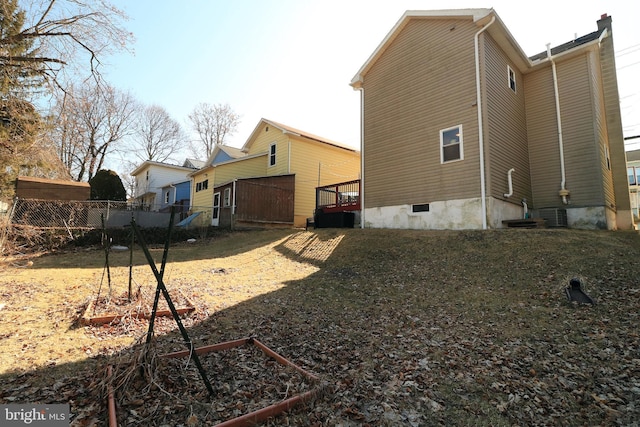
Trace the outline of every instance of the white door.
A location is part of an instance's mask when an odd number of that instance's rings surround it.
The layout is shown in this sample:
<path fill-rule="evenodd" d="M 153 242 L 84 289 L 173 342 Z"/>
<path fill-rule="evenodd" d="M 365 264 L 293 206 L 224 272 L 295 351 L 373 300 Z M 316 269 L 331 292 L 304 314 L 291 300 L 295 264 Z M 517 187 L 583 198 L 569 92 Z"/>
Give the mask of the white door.
<path fill-rule="evenodd" d="M 213 198 L 212 222 L 212 226 L 218 226 L 219 224 L 220 202 L 220 192 L 216 192 L 218 193 L 214 193 Z"/>

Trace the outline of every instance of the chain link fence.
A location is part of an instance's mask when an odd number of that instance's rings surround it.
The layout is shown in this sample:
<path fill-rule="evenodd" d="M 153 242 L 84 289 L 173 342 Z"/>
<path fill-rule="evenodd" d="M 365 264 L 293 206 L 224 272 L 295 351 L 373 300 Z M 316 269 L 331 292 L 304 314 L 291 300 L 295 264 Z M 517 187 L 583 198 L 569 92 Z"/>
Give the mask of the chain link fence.
<path fill-rule="evenodd" d="M 130 205 L 126 202 L 110 201 L 76 201 L 15 199 L 12 204 L 0 211 L 0 255 L 20 253 L 23 249 L 30 252 L 35 248 L 50 249 L 61 246 L 93 230 L 112 229 L 121 229 L 130 226 L 132 219 L 142 228 L 167 228 L 170 222 L 171 212 L 149 211 Z M 210 222 L 210 214 L 206 214 L 187 224 L 192 228 L 197 230 L 200 236 L 206 235 Z M 188 217 L 190 211 L 181 206 L 175 210 L 174 224 Z M 191 211 L 210 212 L 211 208 L 203 208 L 191 207 Z"/>

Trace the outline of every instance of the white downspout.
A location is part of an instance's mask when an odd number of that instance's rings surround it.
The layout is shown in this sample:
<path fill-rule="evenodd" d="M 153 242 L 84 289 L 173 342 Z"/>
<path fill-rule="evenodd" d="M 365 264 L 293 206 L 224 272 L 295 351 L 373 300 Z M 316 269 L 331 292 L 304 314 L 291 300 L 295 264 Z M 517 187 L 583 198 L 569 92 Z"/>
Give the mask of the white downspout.
<path fill-rule="evenodd" d="M 235 222 L 236 200 L 236 187 L 237 179 L 234 179 L 232 184 L 232 188 L 231 205 L 231 229 L 235 229 Z"/>
<path fill-rule="evenodd" d="M 360 124 L 360 145 L 361 161 L 360 184 L 360 192 L 359 194 L 361 210 L 360 219 L 360 228 L 363 229 L 365 228 L 364 189 L 365 184 L 364 179 L 364 89 L 361 85 L 357 90 L 359 90 L 361 99 L 361 108 L 360 115 L 361 113 Z"/>
<path fill-rule="evenodd" d="M 173 201 L 168 203 L 174 205 L 176 201 L 176 195 L 177 191 L 175 186 L 173 184 L 169 184 L 169 187 L 174 189 L 173 194 Z"/>
<path fill-rule="evenodd" d="M 475 51 L 476 80 L 477 92 L 477 109 L 478 119 L 479 141 L 480 176 L 481 192 L 482 227 L 485 231 L 487 228 L 487 217 L 486 194 L 485 181 L 484 158 L 483 118 L 482 117 L 481 89 L 480 70 L 479 47 L 479 35 L 495 22 L 495 16 L 492 16 L 491 21 L 476 33 L 474 37 Z"/>
<path fill-rule="evenodd" d="M 568 204 L 567 196 L 571 193 L 566 188 L 566 180 L 564 154 L 563 141 L 559 95 L 556 65 L 551 54 L 550 44 L 547 44 L 547 57 L 551 63 L 552 67 L 554 90 L 556 113 L 558 132 L 558 139 L 560 160 L 561 182 L 561 188 L 558 194 L 561 196 L 563 204 Z"/>
<path fill-rule="evenodd" d="M 234 179 L 232 186 L 232 193 L 231 208 L 231 212 L 232 218 L 235 214 L 236 206 L 236 185 L 237 179 Z"/>
<path fill-rule="evenodd" d="M 512 174 L 515 170 L 516 169 L 512 168 L 508 171 L 508 184 L 509 192 L 502 195 L 506 198 L 512 197 L 511 196 L 513 195 L 513 191 Z"/>

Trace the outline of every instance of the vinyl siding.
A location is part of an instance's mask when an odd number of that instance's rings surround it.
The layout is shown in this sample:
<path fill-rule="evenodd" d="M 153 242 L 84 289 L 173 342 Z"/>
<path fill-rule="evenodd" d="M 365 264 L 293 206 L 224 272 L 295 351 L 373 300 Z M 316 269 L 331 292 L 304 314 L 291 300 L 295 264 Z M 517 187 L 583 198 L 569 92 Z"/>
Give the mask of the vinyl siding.
<path fill-rule="evenodd" d="M 365 118 L 364 129 L 364 187 L 366 208 L 384 206 L 476 197 L 480 195 L 475 77 L 474 34 L 478 29 L 471 21 L 414 19 L 409 22 L 367 73 L 363 81 Z M 464 160 L 440 164 L 440 130 L 462 124 Z"/>
<path fill-rule="evenodd" d="M 565 164 L 566 187 L 570 192 L 569 199 L 572 207 L 603 206 L 605 202 L 603 189 L 602 146 L 599 142 L 597 118 L 593 97 L 597 95 L 587 53 L 556 63 L 559 91 Z M 553 86 L 552 69 L 548 66 L 525 77 L 527 104 L 527 122 L 530 145 L 529 146 L 534 208 L 563 207 L 561 199 L 558 195 L 561 185 L 560 161 L 555 102 Z"/>
<path fill-rule="evenodd" d="M 526 75 L 524 81 L 525 97 L 527 101 L 526 107 L 530 162 L 532 197 L 529 207 L 536 208 L 553 207 L 561 203 L 558 193 L 561 180 L 558 141 L 558 135 L 552 73 L 550 66 Z"/>
<path fill-rule="evenodd" d="M 159 209 L 164 201 L 164 196 L 162 188 L 171 183 L 179 182 L 188 179 L 187 175 L 194 171 L 186 168 L 158 165 L 152 164 L 141 170 L 135 175 L 136 179 L 135 196 L 138 197 L 146 193 L 152 192 L 156 194 L 153 209 Z M 147 180 L 147 171 L 149 172 Z"/>
<path fill-rule="evenodd" d="M 594 90 L 590 76 L 587 55 L 581 55 L 575 58 L 557 64 L 564 147 L 565 147 L 565 162 L 567 189 L 571 192 L 570 201 L 572 206 L 601 206 L 605 204 L 602 183 L 602 170 L 600 148 L 594 130 L 593 100 Z"/>
<path fill-rule="evenodd" d="M 213 183 L 215 176 L 215 170 L 209 169 L 206 173 L 206 177 L 204 173 L 200 173 L 193 176 L 192 185 L 193 198 L 191 205 L 197 210 L 201 210 L 205 208 L 211 208 L 213 200 Z M 195 191 L 197 183 L 205 181 L 203 180 L 208 180 L 208 187 L 206 190 L 202 190 L 198 192 Z"/>
<path fill-rule="evenodd" d="M 600 70 L 604 93 L 604 101 L 607 126 L 607 140 L 610 148 L 615 196 L 615 207 L 619 210 L 630 210 L 630 202 L 626 173 L 626 157 L 624 149 L 624 143 L 620 109 L 620 104 L 616 73 L 616 67 L 613 37 L 611 34 L 602 40 L 600 50 Z M 618 226 L 626 228 L 633 225 L 626 222 L 627 218 L 621 217 L 618 221 Z"/>
<path fill-rule="evenodd" d="M 342 149 L 326 144 L 291 136 L 291 170 L 295 175 L 295 203 L 294 212 L 298 222 L 302 220 L 306 222 L 306 218 L 313 216 L 315 208 L 315 187 L 353 180 L 360 178 L 360 156 L 358 152 Z"/>
<path fill-rule="evenodd" d="M 149 166 L 140 171 L 136 176 L 136 197 L 148 192 L 156 192 L 157 194 L 161 194 L 161 189 L 168 184 L 176 182 L 184 181 L 189 173 L 193 171 L 188 169 L 182 168 L 176 169 L 169 167 L 165 167 L 158 165 L 149 165 Z M 149 178 L 147 181 L 147 171 L 149 171 Z"/>
<path fill-rule="evenodd" d="M 262 176 L 266 175 L 266 155 L 241 160 L 215 166 L 215 186 L 223 184 L 238 178 L 246 178 Z"/>
<path fill-rule="evenodd" d="M 268 166 L 269 158 L 267 154 L 263 159 L 266 171 L 266 175 L 280 175 L 288 173 L 288 144 L 289 138 L 280 129 L 263 122 L 255 139 L 249 148 L 249 155 L 264 153 L 269 153 L 270 145 L 276 143 L 276 166 Z"/>
<path fill-rule="evenodd" d="M 527 135 L 523 76 L 509 60 L 491 37 L 487 36 L 485 40 L 485 69 L 486 98 L 485 109 L 487 118 L 485 146 L 488 151 L 486 171 L 487 183 L 487 195 L 498 199 L 507 200 L 519 205 L 523 197 L 531 201 L 529 159 Z M 512 167 L 516 170 L 512 173 L 513 195 L 508 199 L 503 196 L 509 191 L 507 173 Z M 514 71 L 516 79 L 516 92 L 508 86 L 508 66 Z"/>
<path fill-rule="evenodd" d="M 615 205 L 615 197 L 613 179 L 610 167 L 608 164 L 606 155 L 609 150 L 608 145 L 606 116 L 604 103 L 603 90 L 600 77 L 600 65 L 598 55 L 591 53 L 588 58 L 591 83 L 593 88 L 594 134 L 596 138 L 598 157 L 602 179 L 601 184 L 606 206 L 611 206 Z"/>

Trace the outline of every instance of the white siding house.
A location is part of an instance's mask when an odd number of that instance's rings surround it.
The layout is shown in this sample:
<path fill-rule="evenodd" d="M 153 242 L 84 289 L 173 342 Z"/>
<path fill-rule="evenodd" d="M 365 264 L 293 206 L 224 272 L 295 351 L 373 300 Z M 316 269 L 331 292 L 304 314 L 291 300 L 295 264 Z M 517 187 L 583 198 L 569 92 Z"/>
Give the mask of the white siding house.
<path fill-rule="evenodd" d="M 152 161 L 145 161 L 130 174 L 135 179 L 134 196 L 135 204 L 146 210 L 156 211 L 160 209 L 163 204 L 162 194 L 163 188 L 176 183 L 180 183 L 190 179 L 189 174 L 195 170 L 193 167 L 175 165 Z M 192 166 L 190 163 L 184 163 Z"/>

